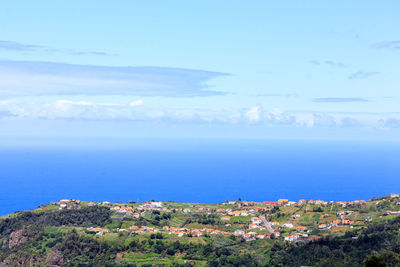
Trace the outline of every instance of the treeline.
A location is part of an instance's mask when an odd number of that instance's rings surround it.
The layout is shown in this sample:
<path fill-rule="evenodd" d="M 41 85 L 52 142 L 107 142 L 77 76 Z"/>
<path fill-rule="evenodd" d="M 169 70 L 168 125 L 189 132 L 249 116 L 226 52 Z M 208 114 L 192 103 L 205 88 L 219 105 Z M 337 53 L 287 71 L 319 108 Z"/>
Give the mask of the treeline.
<path fill-rule="evenodd" d="M 90 237 L 80 235 L 73 231 L 65 236 L 59 243 L 55 245 L 53 249 L 62 252 L 64 260 L 63 266 L 116 266 L 115 255 L 119 252 L 126 251 L 130 252 L 155 253 L 166 256 L 184 255 L 184 259 L 189 261 L 183 266 L 191 266 L 190 262 L 197 260 L 206 261 L 208 266 L 259 266 L 255 258 L 249 254 L 238 254 L 235 250 L 221 247 L 217 247 L 211 243 L 206 244 L 196 243 L 182 243 L 178 241 L 172 242 L 168 239 L 164 239 L 159 235 L 150 236 L 150 238 L 142 240 L 132 240 L 125 245 L 119 244 L 108 244 Z M 120 263 L 123 266 L 135 266 L 134 264 Z M 182 266 L 176 263 L 175 266 Z"/>
<path fill-rule="evenodd" d="M 298 265 L 320 266 L 400 266 L 400 238 L 399 234 L 400 224 L 400 216 L 392 220 L 380 223 L 373 224 L 362 230 L 348 232 L 342 237 L 328 237 L 308 243 L 303 243 L 280 245 L 277 243 L 272 247 L 270 264 L 274 266 L 300 266 Z"/>
<path fill-rule="evenodd" d="M 163 239 L 161 235 L 152 235 L 149 239 L 138 241 L 140 240 L 132 240 L 126 247 L 121 247 L 119 249 L 133 252 L 150 253 L 157 253 L 166 256 L 185 255 L 182 257 L 190 262 L 198 260 L 202 261 L 206 261 L 208 266 L 260 266 L 253 255 L 247 254 L 242 254 L 235 249 L 223 247 L 218 247 L 211 242 L 206 244 L 198 243 L 183 243 L 179 241 L 172 242 L 167 239 Z"/>
<path fill-rule="evenodd" d="M 84 207 L 80 209 L 72 210 L 61 210 L 45 212 L 23 212 L 13 217 L 0 220 L 0 236 L 4 235 L 8 235 L 12 232 L 28 225 L 57 226 L 65 225 L 68 226 L 102 226 L 111 221 L 111 210 L 107 207 L 95 206 L 93 207 Z"/>
<path fill-rule="evenodd" d="M 214 214 L 204 215 L 199 214 L 195 214 L 193 215 L 183 223 L 183 226 L 192 223 L 197 223 L 207 225 L 211 225 L 220 224 L 220 221 L 218 216 Z"/>
<path fill-rule="evenodd" d="M 120 248 L 97 240 L 88 236 L 80 235 L 75 231 L 73 230 L 62 238 L 59 242 L 54 245 L 53 250 L 61 252 L 63 259 L 63 266 L 115 266 L 115 257 L 116 253 L 121 252 Z"/>

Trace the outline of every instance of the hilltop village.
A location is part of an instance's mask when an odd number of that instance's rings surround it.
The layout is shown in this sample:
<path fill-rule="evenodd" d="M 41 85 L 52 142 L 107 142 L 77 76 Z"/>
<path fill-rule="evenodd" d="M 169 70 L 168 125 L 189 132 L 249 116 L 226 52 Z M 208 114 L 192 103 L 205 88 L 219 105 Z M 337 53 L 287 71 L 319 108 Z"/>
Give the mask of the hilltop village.
<path fill-rule="evenodd" d="M 191 203 L 181 203 L 152 201 L 141 203 L 117 203 L 103 202 L 99 203 L 65 199 L 40 208 L 41 210 L 62 209 L 78 209 L 84 206 L 108 206 L 112 212 L 112 220 L 119 223 L 111 224 L 109 228 L 90 227 L 85 230 L 100 235 L 124 232 L 141 235 L 146 234 L 170 234 L 179 237 L 197 237 L 211 235 L 217 235 L 243 237 L 246 242 L 258 239 L 280 239 L 290 242 L 307 242 L 331 234 L 338 234 L 343 233 L 351 229 L 364 227 L 368 223 L 388 216 L 392 217 L 400 214 L 400 201 L 399 194 L 391 194 L 388 199 L 377 199 L 368 201 L 360 200 L 345 202 L 329 202 L 321 200 L 307 200 L 303 199 L 296 202 L 285 199 L 280 199 L 274 202 L 228 201 L 223 203 L 206 205 Z"/>
<path fill-rule="evenodd" d="M 216 204 L 209 204 L 151 201 L 139 203 L 132 202 L 126 203 L 91 202 L 69 199 L 64 199 L 42 206 L 30 211 L 18 212 L 0 218 L 0 267 L 22 266 L 234 266 L 391 266 L 400 260 L 400 255 L 397 251 L 400 240 L 400 194 L 392 194 L 384 197 L 344 202 L 329 202 L 321 200 L 300 200 L 296 202 L 285 199 L 280 199 L 274 202 L 230 201 Z M 376 262 L 383 262 L 390 265 L 376 265 Z"/>

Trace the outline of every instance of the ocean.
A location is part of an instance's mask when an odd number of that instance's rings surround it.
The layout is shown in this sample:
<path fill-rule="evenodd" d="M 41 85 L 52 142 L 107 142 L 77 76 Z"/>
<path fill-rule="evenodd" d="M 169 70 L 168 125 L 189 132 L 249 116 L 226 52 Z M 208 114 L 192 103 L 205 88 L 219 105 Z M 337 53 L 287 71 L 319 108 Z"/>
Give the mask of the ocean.
<path fill-rule="evenodd" d="M 146 201 L 151 200 L 213 203 L 237 199 L 259 201 L 274 201 L 280 198 L 286 198 L 296 201 L 302 198 L 342 201 L 361 199 L 368 199 L 400 191 L 400 144 L 393 142 L 306 141 L 227 140 L 134 140 L 114 142 L 109 140 L 96 140 L 96 141 L 43 146 L 5 145 L 0 146 L 0 215 L 34 208 L 39 205 L 67 198 L 95 201 Z"/>

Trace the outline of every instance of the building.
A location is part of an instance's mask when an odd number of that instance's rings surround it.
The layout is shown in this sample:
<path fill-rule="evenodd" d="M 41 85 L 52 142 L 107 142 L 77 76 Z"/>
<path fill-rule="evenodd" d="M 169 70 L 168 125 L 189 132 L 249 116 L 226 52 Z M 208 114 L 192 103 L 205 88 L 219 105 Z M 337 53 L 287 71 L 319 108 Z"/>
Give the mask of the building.
<path fill-rule="evenodd" d="M 244 231 L 240 230 L 236 230 L 234 233 L 235 236 L 242 236 L 246 233 Z"/>
<path fill-rule="evenodd" d="M 289 202 L 289 200 L 287 199 L 280 199 L 277 201 L 278 205 L 282 206 L 288 204 Z"/>

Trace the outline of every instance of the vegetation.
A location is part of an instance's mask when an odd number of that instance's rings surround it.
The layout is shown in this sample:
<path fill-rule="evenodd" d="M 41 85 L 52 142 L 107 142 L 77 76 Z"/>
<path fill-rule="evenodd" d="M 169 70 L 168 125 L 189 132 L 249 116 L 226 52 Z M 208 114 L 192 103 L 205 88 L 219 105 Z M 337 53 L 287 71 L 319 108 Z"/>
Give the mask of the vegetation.
<path fill-rule="evenodd" d="M 400 217 L 380 223 L 374 223 L 364 229 L 348 232 L 343 236 L 337 237 L 328 236 L 318 240 L 307 243 L 299 243 L 280 245 L 277 243 L 271 248 L 272 253 L 270 263 L 275 266 L 293 266 L 297 265 L 330 266 L 400 266 L 400 237 L 399 233 L 400 225 Z"/>
<path fill-rule="evenodd" d="M 295 205 L 285 205 L 266 208 L 260 203 L 239 202 L 234 204 L 212 205 L 166 202 L 161 207 L 146 203 L 98 203 L 74 202 L 49 204 L 32 211 L 19 212 L 0 219 L 0 266 L 181 266 L 390 266 L 400 266 L 400 222 L 398 198 L 384 197 L 359 204 L 344 203 L 331 203 Z M 263 225 L 263 216 L 276 223 L 273 235 Z M 342 224 L 334 226 L 340 217 Z M 299 239 L 289 239 L 297 234 Z"/>

